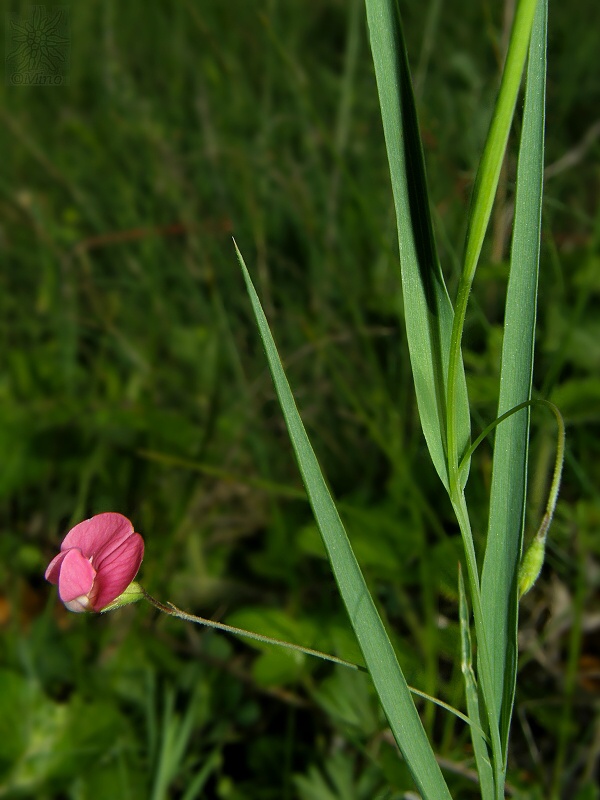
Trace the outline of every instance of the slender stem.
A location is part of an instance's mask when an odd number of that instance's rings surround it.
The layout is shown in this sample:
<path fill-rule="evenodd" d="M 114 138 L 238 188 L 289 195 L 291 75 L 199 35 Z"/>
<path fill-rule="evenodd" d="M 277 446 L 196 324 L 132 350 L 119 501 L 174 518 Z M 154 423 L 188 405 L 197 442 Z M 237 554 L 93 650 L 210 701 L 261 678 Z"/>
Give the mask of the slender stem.
<path fill-rule="evenodd" d="M 565 447 L 565 426 L 563 418 L 558 408 L 552 402 L 545 400 L 532 400 L 527 404 L 542 404 L 548 407 L 553 413 L 556 419 L 558 430 L 556 454 L 552 480 L 548 498 L 544 514 L 534 540 L 540 543 L 545 544 L 547 533 L 553 517 L 558 497 L 561 481 Z"/>
<path fill-rule="evenodd" d="M 481 667 L 478 671 L 480 683 L 490 735 L 492 754 L 492 764 L 496 795 L 497 800 L 504 800 L 504 773 L 501 743 L 495 705 L 489 679 L 491 674 L 490 665 L 490 655 L 484 623 L 481 600 L 479 576 L 469 516 L 463 491 L 458 488 L 458 494 L 454 493 L 450 498 L 460 527 L 465 552 L 467 569 L 469 580 L 479 658 Z"/>
<path fill-rule="evenodd" d="M 551 493 L 548 505 L 556 503 L 560 481 L 560 476 L 564 459 L 565 435 L 565 427 L 563 418 L 556 405 L 546 399 L 535 398 L 523 402 L 513 407 L 489 424 L 479 435 L 464 454 L 458 467 L 459 476 L 465 468 L 474 452 L 481 443 L 494 428 L 511 416 L 524 408 L 536 405 L 541 405 L 550 409 L 556 418 L 558 430 L 557 453 Z"/>
<path fill-rule="evenodd" d="M 161 612 L 180 619 L 256 640 L 265 643 L 284 647 L 308 655 L 316 657 L 359 671 L 368 672 L 365 667 L 310 648 L 305 647 L 256 633 L 187 613 L 178 608 L 173 604 L 169 602 L 165 604 L 152 597 L 145 589 L 138 584 L 139 589 L 147 601 Z M 467 724 L 473 727 L 487 740 L 486 734 L 474 721 L 450 705 L 432 696 L 413 687 L 409 686 L 410 692 L 450 712 Z"/>
<path fill-rule="evenodd" d="M 164 604 L 154 598 L 141 587 L 144 598 L 156 608 L 164 613 L 196 624 L 200 624 L 240 636 L 253 639 L 265 643 L 285 647 L 301 653 L 316 657 L 356 670 L 367 672 L 366 668 L 362 666 L 319 651 L 260 634 L 235 627 L 184 612 L 171 603 Z"/>
<path fill-rule="evenodd" d="M 462 473 L 474 452 L 486 437 L 501 423 L 522 409 L 530 406 L 537 402 L 546 402 L 544 401 L 528 400 L 515 406 L 494 420 L 488 425 L 484 429 L 473 442 L 462 458 L 458 467 L 458 474 Z"/>

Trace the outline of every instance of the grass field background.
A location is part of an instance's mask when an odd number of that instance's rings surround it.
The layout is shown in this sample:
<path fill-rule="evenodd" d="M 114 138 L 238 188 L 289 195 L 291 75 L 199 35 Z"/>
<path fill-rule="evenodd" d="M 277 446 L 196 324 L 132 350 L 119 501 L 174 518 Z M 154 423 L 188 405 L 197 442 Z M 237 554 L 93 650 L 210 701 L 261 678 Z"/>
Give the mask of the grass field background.
<path fill-rule="evenodd" d="M 404 332 L 394 211 L 363 6 L 359 0 L 286 0 L 118 4 L 111 0 L 71 5 L 68 86 L 0 86 L 0 798 L 121 798 L 363 800 L 404 797 L 412 786 L 365 676 L 157 616 L 149 607 L 130 607 L 103 617 L 66 612 L 42 576 L 68 528 L 85 517 L 108 509 L 128 515 L 147 543 L 140 581 L 152 594 L 187 610 L 354 659 L 359 658 L 298 475 L 232 244 L 233 234 L 255 279 L 303 417 L 410 684 L 463 708 L 457 616 L 457 565 L 461 551 L 457 526 L 428 456 L 418 420 Z M 563 485 L 542 579 L 521 604 L 521 663 L 508 778 L 515 798 L 598 798 L 600 594 L 600 219 L 598 9 L 586 3 L 550 6 L 546 182 L 534 392 L 560 406 L 569 430 Z M 495 96 L 511 3 L 401 2 L 416 91 L 440 256 L 449 285 L 455 289 L 469 195 Z M 495 417 L 515 167 L 514 150 L 507 160 L 465 331 L 465 358 L 475 433 Z M 434 705 L 422 705 L 423 717 L 455 798 L 477 798 L 468 730 Z M 532 536 L 545 505 L 556 435 L 550 415 L 534 410 L 527 535 Z M 492 450 L 484 443 L 475 456 L 469 490 L 476 531 L 485 532 Z M 22 16 L 28 5 L 10 4 Z"/>

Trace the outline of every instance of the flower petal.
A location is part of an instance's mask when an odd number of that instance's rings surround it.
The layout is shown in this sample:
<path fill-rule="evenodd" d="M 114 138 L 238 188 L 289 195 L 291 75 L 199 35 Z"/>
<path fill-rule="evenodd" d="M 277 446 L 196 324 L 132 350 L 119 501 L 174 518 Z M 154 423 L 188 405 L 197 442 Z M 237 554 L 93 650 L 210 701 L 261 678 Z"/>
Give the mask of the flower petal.
<path fill-rule="evenodd" d="M 97 557 L 106 548 L 109 553 L 135 532 L 133 526 L 129 519 L 119 513 L 107 512 L 96 515 L 89 519 L 83 521 L 72 528 L 66 536 L 61 545 L 63 551 L 74 547 L 79 548 L 86 558 Z"/>
<path fill-rule="evenodd" d="M 58 584 L 61 566 L 64 559 L 68 551 L 62 551 L 51 561 L 46 570 L 45 575 L 46 580 L 53 584 Z"/>
<path fill-rule="evenodd" d="M 144 543 L 140 534 L 133 533 L 115 549 L 103 555 L 102 560 L 98 565 L 92 600 L 92 606 L 95 611 L 100 611 L 119 596 L 129 585 L 135 577 L 143 560 L 144 550 Z"/>
<path fill-rule="evenodd" d="M 96 575 L 96 571 L 88 560 L 78 548 L 72 548 L 66 552 L 60 568 L 58 583 L 59 598 L 66 604 L 78 598 L 88 595 L 92 589 Z"/>

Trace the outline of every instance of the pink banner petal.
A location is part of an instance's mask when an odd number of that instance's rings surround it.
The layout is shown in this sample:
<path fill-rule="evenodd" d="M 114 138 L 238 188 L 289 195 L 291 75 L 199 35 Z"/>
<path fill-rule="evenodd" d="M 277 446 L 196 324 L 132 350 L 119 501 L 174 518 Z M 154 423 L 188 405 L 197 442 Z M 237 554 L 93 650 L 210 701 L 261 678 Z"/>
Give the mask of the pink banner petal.
<path fill-rule="evenodd" d="M 61 544 L 61 550 L 77 547 L 88 558 L 93 557 L 97 558 L 104 548 L 110 551 L 116 548 L 134 532 L 133 526 L 129 519 L 120 514 L 112 512 L 105 512 L 97 515 L 76 525 L 67 535 Z"/>

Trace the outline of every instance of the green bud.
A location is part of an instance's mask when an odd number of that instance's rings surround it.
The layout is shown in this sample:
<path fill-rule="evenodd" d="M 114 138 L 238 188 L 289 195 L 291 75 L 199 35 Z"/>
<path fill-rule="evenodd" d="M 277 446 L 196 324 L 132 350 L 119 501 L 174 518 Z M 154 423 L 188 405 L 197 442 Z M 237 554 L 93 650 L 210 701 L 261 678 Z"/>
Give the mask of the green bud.
<path fill-rule="evenodd" d="M 537 580 L 541 571 L 544 562 L 545 552 L 545 540 L 536 537 L 524 555 L 520 565 L 518 582 L 520 598 L 530 590 Z"/>

